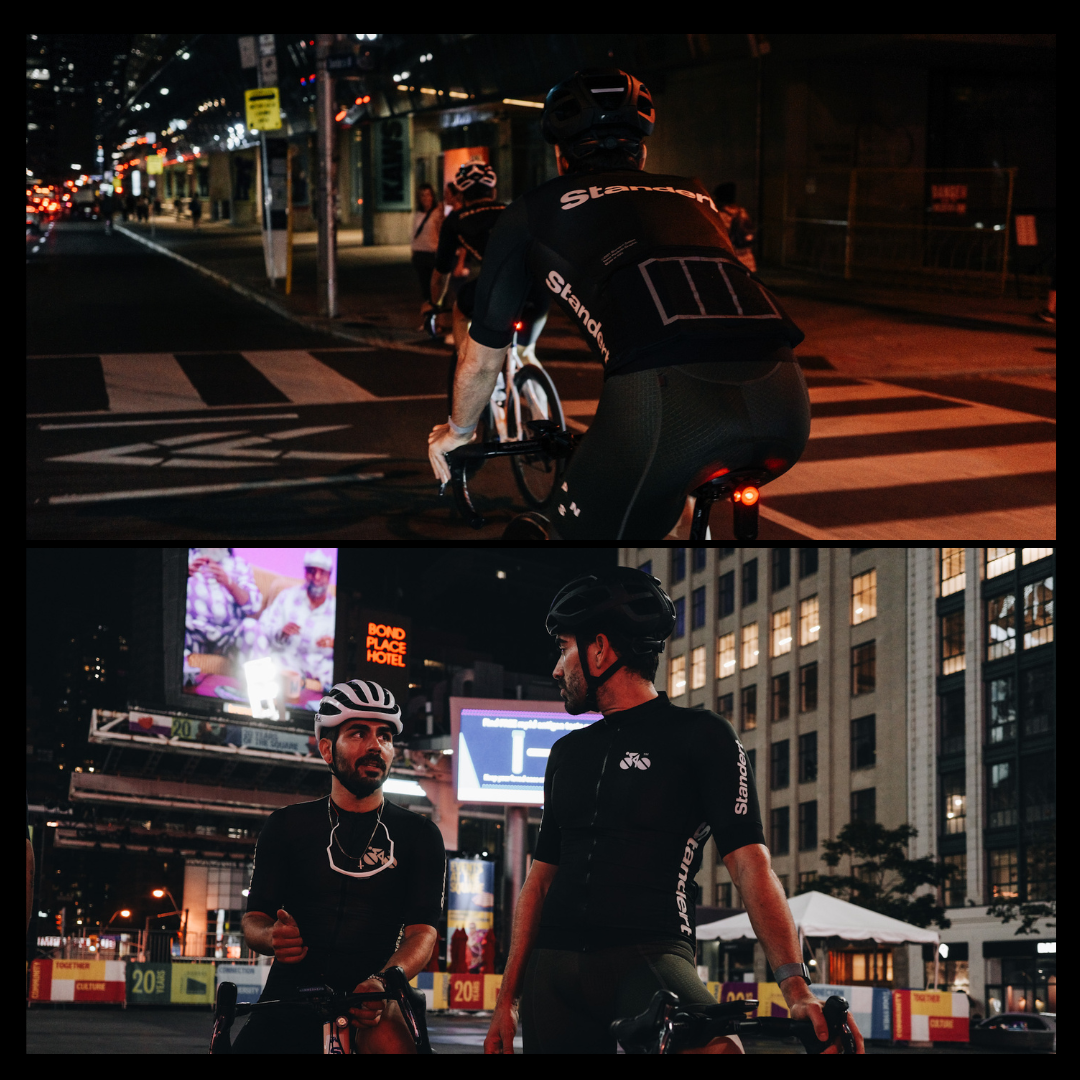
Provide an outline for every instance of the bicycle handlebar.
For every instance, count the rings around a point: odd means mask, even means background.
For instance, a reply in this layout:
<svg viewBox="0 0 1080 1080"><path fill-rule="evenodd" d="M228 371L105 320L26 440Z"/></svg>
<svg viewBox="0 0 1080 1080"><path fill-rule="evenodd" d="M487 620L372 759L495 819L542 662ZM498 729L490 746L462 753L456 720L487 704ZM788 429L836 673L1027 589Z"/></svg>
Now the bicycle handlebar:
<svg viewBox="0 0 1080 1080"><path fill-rule="evenodd" d="M468 491L466 469L470 462L493 457L523 454L546 454L553 458L570 456L582 436L570 432L549 420L534 420L525 422L537 437L532 439L502 442L469 443L445 454L450 469L452 493L457 510L468 525L477 530L482 529L487 522L473 505Z"/></svg>
<svg viewBox="0 0 1080 1080"><path fill-rule="evenodd" d="M612 1034L628 1053L670 1053L672 1044L693 1036L695 1045L719 1036L742 1034L772 1039L785 1039L794 1035L801 1040L808 1054L819 1054L838 1040L841 1053L855 1053L854 1040L845 1022L849 1004L839 995L832 995L822 1006L830 1036L825 1042L818 1039L811 1020L747 1016L759 1005L755 999L739 1000L706 1007L700 1011L689 1011L680 1007L678 996L670 991L660 990L655 993L647 1009L636 1017L615 1021L611 1026Z"/></svg>

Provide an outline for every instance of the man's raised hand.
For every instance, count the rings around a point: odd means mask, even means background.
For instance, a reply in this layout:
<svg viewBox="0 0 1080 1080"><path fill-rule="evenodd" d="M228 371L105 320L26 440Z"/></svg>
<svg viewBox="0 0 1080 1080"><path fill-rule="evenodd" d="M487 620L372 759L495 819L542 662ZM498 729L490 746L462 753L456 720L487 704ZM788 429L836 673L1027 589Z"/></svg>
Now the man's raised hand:
<svg viewBox="0 0 1080 1080"><path fill-rule="evenodd" d="M304 959L309 949L304 945L298 925L293 917L285 909L277 909L277 919L272 928L272 943L276 960L282 963L296 963Z"/></svg>

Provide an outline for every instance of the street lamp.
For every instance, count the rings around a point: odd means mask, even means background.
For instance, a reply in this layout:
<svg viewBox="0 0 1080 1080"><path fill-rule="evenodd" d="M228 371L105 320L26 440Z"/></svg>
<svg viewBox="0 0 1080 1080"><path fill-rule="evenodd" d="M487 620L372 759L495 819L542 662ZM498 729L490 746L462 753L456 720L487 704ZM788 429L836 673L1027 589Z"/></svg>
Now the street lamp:
<svg viewBox="0 0 1080 1080"><path fill-rule="evenodd" d="M118 916L126 919L130 918L132 913L129 909L118 909L111 917L106 926L106 927L110 926L113 920Z"/></svg>
<svg viewBox="0 0 1080 1080"><path fill-rule="evenodd" d="M167 888L160 888L152 890L152 896L159 899L166 896L174 905L174 910L160 913L155 916L146 916L146 943L148 948L149 940L149 923L151 918L161 918L173 915L182 916L183 920L182 927L182 940L185 951L186 949L186 925L187 921L186 912L179 910L178 905L175 899Z"/></svg>

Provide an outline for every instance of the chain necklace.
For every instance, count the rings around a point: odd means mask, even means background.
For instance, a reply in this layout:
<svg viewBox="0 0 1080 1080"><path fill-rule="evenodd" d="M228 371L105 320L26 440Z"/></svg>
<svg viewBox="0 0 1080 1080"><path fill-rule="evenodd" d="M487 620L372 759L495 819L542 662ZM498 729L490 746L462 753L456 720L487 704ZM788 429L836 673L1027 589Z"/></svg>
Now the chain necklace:
<svg viewBox="0 0 1080 1080"><path fill-rule="evenodd" d="M369 848L374 837L381 823L381 817L385 803L385 799L380 805L377 812L377 819L368 840L362 849L361 856L353 856L345 850L337 834L340 824L340 816L336 815L337 821L331 816L332 828L331 835L334 843L346 858L359 864ZM328 815L332 804L332 798L328 795Z"/></svg>

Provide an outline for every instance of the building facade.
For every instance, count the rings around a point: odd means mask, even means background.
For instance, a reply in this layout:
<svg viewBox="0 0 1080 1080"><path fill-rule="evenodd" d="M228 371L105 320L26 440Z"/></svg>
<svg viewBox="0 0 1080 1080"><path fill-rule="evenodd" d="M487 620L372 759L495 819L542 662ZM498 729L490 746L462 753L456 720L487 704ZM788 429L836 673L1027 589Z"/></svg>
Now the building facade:
<svg viewBox="0 0 1080 1080"><path fill-rule="evenodd" d="M1032 934L1016 935L1016 924L987 915L987 905L1006 902L1039 903L1054 900L1056 875L1055 708L1056 654L1053 607L1055 552L1052 548L942 548L909 550L908 704L910 821L920 830L912 845L912 857L934 856L955 867L956 874L943 896L953 926L942 932L941 985L967 992L983 1016L1003 1011L1056 1011L1056 929L1039 919ZM925 959L932 979L932 953Z"/></svg>
<svg viewBox="0 0 1080 1080"><path fill-rule="evenodd" d="M763 824L775 871L789 896L812 888L813 879L824 872L821 840L834 836L849 820L864 819L895 827L907 820L905 692L907 563L904 549L876 548L767 549L763 548L623 549L619 562L647 569L660 579L676 604L677 625L658 673L657 684L675 704L715 710L730 721L747 751L756 780ZM818 951L819 972L832 965L831 980L839 982L849 969L882 976L875 981L908 985L909 969L922 955L912 948L878 952L865 946ZM739 902L727 870L710 845L698 877L703 903L729 907ZM766 978L765 958L758 947L753 960L755 980ZM722 959L705 956L710 966Z"/></svg>

